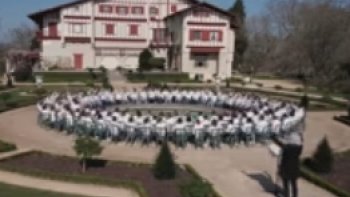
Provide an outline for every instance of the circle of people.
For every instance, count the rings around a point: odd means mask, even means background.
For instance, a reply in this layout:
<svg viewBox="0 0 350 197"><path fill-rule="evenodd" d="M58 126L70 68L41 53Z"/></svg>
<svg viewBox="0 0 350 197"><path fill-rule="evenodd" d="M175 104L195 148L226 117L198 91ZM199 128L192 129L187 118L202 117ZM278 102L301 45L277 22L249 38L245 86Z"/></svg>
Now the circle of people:
<svg viewBox="0 0 350 197"><path fill-rule="evenodd" d="M207 144L214 148L218 148L223 143L231 146L243 143L248 145L259 142L264 143L273 136L283 136L299 130L304 123L305 113L304 109L293 104L254 95L232 92L227 94L214 92L209 90L191 91L187 90L151 89L142 90L118 91L97 90L75 93L52 93L37 104L39 115L38 119L40 124L69 134L88 135L102 140L106 139L114 141L125 141L131 143L138 141L147 144L154 142L161 143L166 140L173 142L176 146L185 147L189 142L198 147L202 147ZM224 113L204 113L181 115L177 113L165 113L161 112L157 115L143 114L138 110L135 115L126 110L122 111L117 107L126 104L144 105L151 104L163 105L180 104L200 105L209 108L224 108Z"/></svg>

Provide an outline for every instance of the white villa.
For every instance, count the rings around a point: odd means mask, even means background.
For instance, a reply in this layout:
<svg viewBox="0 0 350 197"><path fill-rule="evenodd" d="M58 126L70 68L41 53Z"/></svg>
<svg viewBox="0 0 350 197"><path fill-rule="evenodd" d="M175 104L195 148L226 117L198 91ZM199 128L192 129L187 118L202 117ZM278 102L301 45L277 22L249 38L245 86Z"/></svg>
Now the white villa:
<svg viewBox="0 0 350 197"><path fill-rule="evenodd" d="M196 76L206 80L217 76L222 79L231 77L231 67L233 60L235 33L236 26L230 22L233 16L225 11L210 4L191 0L77 0L72 2L47 9L28 15L38 26L40 30L38 34L42 45L41 57L42 65L51 66L56 65L63 68L79 69L92 68L103 66L110 69L122 68L132 70L137 70L139 54L146 48L150 48L155 57L165 58L168 70L189 73L191 78Z"/></svg>

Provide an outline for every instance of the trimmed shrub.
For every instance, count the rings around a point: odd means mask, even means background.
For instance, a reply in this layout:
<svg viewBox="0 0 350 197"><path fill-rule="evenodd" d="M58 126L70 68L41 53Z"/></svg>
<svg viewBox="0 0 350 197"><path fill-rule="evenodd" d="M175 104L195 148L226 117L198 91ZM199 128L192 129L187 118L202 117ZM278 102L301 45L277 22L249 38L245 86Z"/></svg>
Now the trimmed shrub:
<svg viewBox="0 0 350 197"><path fill-rule="evenodd" d="M176 175L176 165L173 159L173 157L170 150L167 142L164 142L162 146L159 154L153 167L153 173L156 178L162 180L167 180L174 179Z"/></svg>
<svg viewBox="0 0 350 197"><path fill-rule="evenodd" d="M153 55L149 49L145 49L140 53L139 60L139 68L138 66L140 72L144 71L151 70L151 68L149 64L150 61L153 57Z"/></svg>
<svg viewBox="0 0 350 197"><path fill-rule="evenodd" d="M25 82L34 80L33 79L33 70L31 66L29 65L24 65L26 66L22 66L18 68L17 68L13 74L14 77L16 81L21 82Z"/></svg>
<svg viewBox="0 0 350 197"><path fill-rule="evenodd" d="M154 58L150 58L148 62L150 70L151 69L156 69L163 70L165 69L165 65L166 61L164 58L160 58L152 57Z"/></svg>
<svg viewBox="0 0 350 197"><path fill-rule="evenodd" d="M280 85L276 85L273 87L277 90L283 90L283 87Z"/></svg>
<svg viewBox="0 0 350 197"><path fill-rule="evenodd" d="M333 151L332 151L327 139L328 138L324 138L320 143L317 148L315 152L312 157L307 160L305 160L304 164L312 170L318 173L328 173L332 170L334 159Z"/></svg>
<svg viewBox="0 0 350 197"><path fill-rule="evenodd" d="M92 79L92 80L96 80L98 77L96 73L95 74L94 69L90 68L86 69L88 70L89 74Z"/></svg>
<svg viewBox="0 0 350 197"><path fill-rule="evenodd" d="M49 92L44 88L37 88L32 92L35 94L40 97L42 97Z"/></svg>
<svg viewBox="0 0 350 197"><path fill-rule="evenodd" d="M0 141L0 151L1 153L6 152L8 152L16 150L17 148L15 144L8 143L6 142Z"/></svg>
<svg viewBox="0 0 350 197"><path fill-rule="evenodd" d="M303 95L300 100L300 107L304 107L302 108L307 109L309 108L309 97L307 95Z"/></svg>
<svg viewBox="0 0 350 197"><path fill-rule="evenodd" d="M212 190L211 185L200 180L195 180L189 183L181 185L181 193L183 197L204 197L215 196L212 194Z"/></svg>
<svg viewBox="0 0 350 197"><path fill-rule="evenodd" d="M91 88L95 88L95 85L93 81L87 81L85 84L85 86Z"/></svg>

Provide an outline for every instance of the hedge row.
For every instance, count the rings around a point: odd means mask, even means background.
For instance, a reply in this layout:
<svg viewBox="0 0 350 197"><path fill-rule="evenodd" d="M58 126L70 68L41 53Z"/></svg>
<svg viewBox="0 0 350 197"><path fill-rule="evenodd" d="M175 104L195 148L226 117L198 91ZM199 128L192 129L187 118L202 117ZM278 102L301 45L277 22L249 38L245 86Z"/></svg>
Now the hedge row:
<svg viewBox="0 0 350 197"><path fill-rule="evenodd" d="M68 82L86 82L90 81L99 80L101 79L103 74L100 72L92 72L94 73L88 72L36 72L32 75L37 76L42 76L43 78L43 82L46 83Z"/></svg>
<svg viewBox="0 0 350 197"><path fill-rule="evenodd" d="M318 186L330 192L339 197L350 197L350 193L347 192L328 182L317 175L306 167L305 166L301 166L300 171L301 169L301 176L305 179Z"/></svg>
<svg viewBox="0 0 350 197"><path fill-rule="evenodd" d="M190 79L188 74L184 73L128 73L126 76L129 81L132 82L149 82L168 83L186 83L193 82L195 81Z"/></svg>
<svg viewBox="0 0 350 197"><path fill-rule="evenodd" d="M0 153L13 151L17 149L16 145L11 143L8 143L0 140Z"/></svg>
<svg viewBox="0 0 350 197"><path fill-rule="evenodd" d="M186 171L190 173L194 178L192 181L180 184L180 186L181 192L183 197L223 197L219 194L218 194L210 183L202 178L196 170L191 166L187 164L184 165Z"/></svg>

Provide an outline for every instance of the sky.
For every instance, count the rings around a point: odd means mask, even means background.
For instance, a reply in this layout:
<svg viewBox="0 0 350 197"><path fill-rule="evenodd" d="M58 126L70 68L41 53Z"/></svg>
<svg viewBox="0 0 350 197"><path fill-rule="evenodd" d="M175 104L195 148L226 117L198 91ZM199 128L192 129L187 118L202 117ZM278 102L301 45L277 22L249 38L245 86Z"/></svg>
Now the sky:
<svg viewBox="0 0 350 197"><path fill-rule="evenodd" d="M14 27L19 26L23 24L32 24L30 20L27 17L27 15L33 12L43 9L55 6L59 4L66 3L73 0L2 0L2 5L0 8L0 29L2 34L7 30ZM248 16L255 15L261 12L268 0L244 0L245 5L246 7L246 11ZM232 5L235 0L207 0L207 1L216 5L222 8L227 9Z"/></svg>

